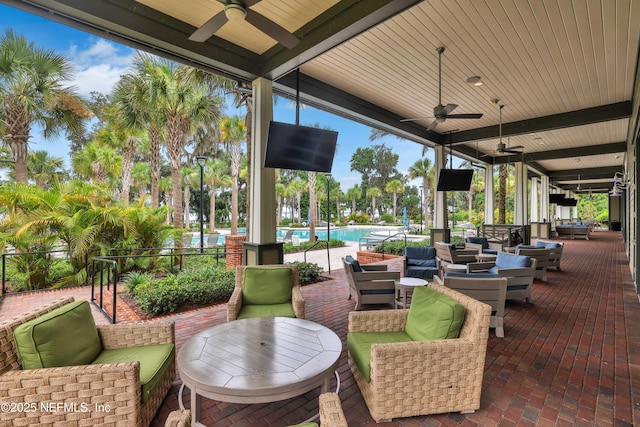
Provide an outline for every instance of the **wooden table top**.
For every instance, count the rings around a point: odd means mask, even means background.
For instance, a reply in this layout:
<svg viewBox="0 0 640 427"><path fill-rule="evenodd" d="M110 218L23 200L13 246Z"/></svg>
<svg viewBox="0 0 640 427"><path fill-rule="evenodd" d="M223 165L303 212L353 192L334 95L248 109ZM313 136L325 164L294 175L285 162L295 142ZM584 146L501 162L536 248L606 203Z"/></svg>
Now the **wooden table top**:
<svg viewBox="0 0 640 427"><path fill-rule="evenodd" d="M331 330L319 324L302 319L277 317L243 319L215 326L195 335L184 344L178 354L178 370L185 385L200 395L216 400L237 403L259 403L276 401L296 396L323 385L337 367L342 347L339 337Z"/></svg>

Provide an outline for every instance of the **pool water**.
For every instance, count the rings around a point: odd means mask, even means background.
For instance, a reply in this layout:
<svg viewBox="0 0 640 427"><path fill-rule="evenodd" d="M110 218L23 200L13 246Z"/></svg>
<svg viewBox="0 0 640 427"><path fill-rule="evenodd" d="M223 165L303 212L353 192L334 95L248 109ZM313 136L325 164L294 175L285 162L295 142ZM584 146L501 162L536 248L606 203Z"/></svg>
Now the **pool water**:
<svg viewBox="0 0 640 427"><path fill-rule="evenodd" d="M333 239L338 239L344 241L358 242L360 238L368 235L373 232L385 232L389 229L383 229L379 227L346 227L344 228L336 228L330 230L330 237ZM309 229L302 229L298 230L295 230L293 234L298 236L302 239L309 240L310 234ZM327 238L327 228L316 228L315 233L318 238L326 240ZM277 238L280 239L284 238L288 230L289 229L277 229ZM395 235L395 232L390 233Z"/></svg>

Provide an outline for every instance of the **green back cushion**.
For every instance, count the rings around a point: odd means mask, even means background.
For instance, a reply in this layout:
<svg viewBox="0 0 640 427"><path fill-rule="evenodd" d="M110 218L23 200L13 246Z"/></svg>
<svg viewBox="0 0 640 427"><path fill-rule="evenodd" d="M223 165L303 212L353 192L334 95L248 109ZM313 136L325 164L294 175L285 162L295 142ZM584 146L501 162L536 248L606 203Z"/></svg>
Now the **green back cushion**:
<svg viewBox="0 0 640 427"><path fill-rule="evenodd" d="M72 302L17 327L14 331L14 336L18 352L22 361L23 369L32 369L83 365L90 364L101 351L101 344L89 304L86 300Z"/></svg>
<svg viewBox="0 0 640 427"><path fill-rule="evenodd" d="M414 291L410 308L405 327L405 332L415 341L457 338L465 318L465 308L461 304L449 297L435 290L428 287L417 287Z"/></svg>
<svg viewBox="0 0 640 427"><path fill-rule="evenodd" d="M250 305L255 304L259 305L280 304L291 301L292 295L292 270L289 268L263 268L259 266L252 266L244 268L243 279L242 300L244 305Z"/></svg>
<svg viewBox="0 0 640 427"><path fill-rule="evenodd" d="M153 345L116 349L104 350L100 354L91 364L101 364L120 363L136 361L140 361L140 378L142 397L142 403L146 402L151 397L175 359L175 349L174 344L161 344L157 345Z"/></svg>
<svg viewBox="0 0 640 427"><path fill-rule="evenodd" d="M408 342L413 340L403 331L393 331L389 332L349 332L347 335L347 345L349 354L361 373L367 381L370 381L371 357L371 348L373 344L395 343L402 342Z"/></svg>
<svg viewBox="0 0 640 427"><path fill-rule="evenodd" d="M237 319L253 318L258 317L288 317L292 318L296 317L292 304L289 301L288 303L278 304L256 305L249 305L243 304L239 314L238 313Z"/></svg>

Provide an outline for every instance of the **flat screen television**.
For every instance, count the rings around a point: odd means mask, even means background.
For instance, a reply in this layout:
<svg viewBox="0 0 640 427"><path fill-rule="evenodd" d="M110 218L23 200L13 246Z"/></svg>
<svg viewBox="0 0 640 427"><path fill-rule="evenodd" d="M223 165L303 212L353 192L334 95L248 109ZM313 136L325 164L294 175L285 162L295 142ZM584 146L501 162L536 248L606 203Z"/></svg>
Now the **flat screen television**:
<svg viewBox="0 0 640 427"><path fill-rule="evenodd" d="M437 191L469 191L473 175L473 169L441 169L438 181Z"/></svg>
<svg viewBox="0 0 640 427"><path fill-rule="evenodd" d="M264 167L321 172L331 172L334 157L337 143L338 132L317 128L272 121L271 120L268 133Z"/></svg>
<svg viewBox="0 0 640 427"><path fill-rule="evenodd" d="M558 205L571 207L576 206L577 206L577 199L571 198L564 198L564 200L563 201L558 203Z"/></svg>
<svg viewBox="0 0 640 427"><path fill-rule="evenodd" d="M554 204L558 204L564 201L565 197L564 194L549 194L549 203Z"/></svg>

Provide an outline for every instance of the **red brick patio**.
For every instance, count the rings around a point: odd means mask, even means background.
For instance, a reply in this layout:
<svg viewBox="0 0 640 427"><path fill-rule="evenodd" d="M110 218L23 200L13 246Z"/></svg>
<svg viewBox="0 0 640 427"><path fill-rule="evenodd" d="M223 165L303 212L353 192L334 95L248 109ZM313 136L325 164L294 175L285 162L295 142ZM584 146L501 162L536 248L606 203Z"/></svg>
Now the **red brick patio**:
<svg viewBox="0 0 640 427"><path fill-rule="evenodd" d="M609 426L640 425L640 307L619 232L597 231L589 241L565 241L562 272L549 271L547 283L536 281L533 290L533 303L508 302L505 317L505 338L499 339L490 331L481 409L473 414L445 414L401 419L379 425L392 426L534 426ZM203 404L203 423L212 426L284 426L301 422L316 410L318 391L313 391L297 398L269 404L239 405L205 400ZM331 273L333 280L304 287L303 294L306 300L306 318L329 327L346 340L347 316L355 304L347 299L348 289L342 270ZM346 364L346 350L342 356L339 370L341 381L340 397L350 426L375 426ZM190 336L205 328L226 321L225 305L166 317L175 322L178 349ZM64 290L8 296L0 303L0 321L22 311L63 295L89 299L89 290L84 287ZM179 384L177 380L152 425L161 427L168 413L178 407L176 396ZM402 259L388 261L391 269L400 270ZM95 309L96 322L106 323L104 316ZM128 319L127 314L118 312L120 321ZM188 407L188 392L184 401Z"/></svg>

